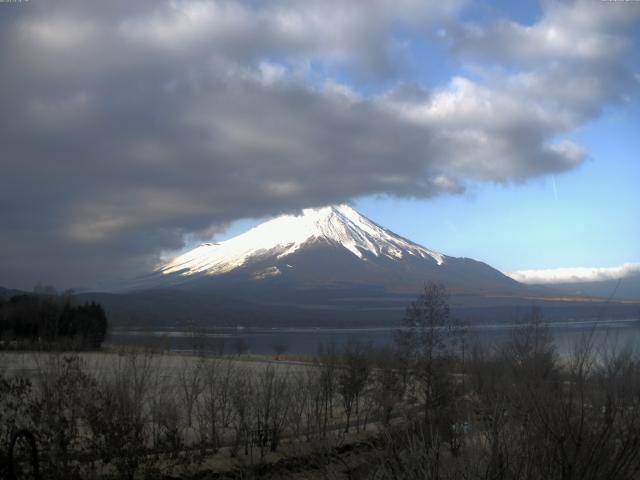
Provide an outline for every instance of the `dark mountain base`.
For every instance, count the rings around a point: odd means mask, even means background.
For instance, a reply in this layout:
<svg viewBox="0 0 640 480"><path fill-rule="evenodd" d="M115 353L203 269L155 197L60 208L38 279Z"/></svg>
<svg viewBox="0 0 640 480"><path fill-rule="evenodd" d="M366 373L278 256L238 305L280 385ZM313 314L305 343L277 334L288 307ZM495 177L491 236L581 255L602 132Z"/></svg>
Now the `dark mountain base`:
<svg viewBox="0 0 640 480"><path fill-rule="evenodd" d="M112 325L145 328L168 327L235 327L239 325L250 327L305 327L344 328L370 326L390 326L398 324L402 318L408 305L416 297L412 295L394 295L370 289L315 291L300 291L295 297L257 301L207 294L168 289L122 294L88 293L76 296L79 302L93 300L103 305ZM474 295L452 295L450 299L452 314L464 322L502 323L516 321L524 317L535 306L541 308L544 318L549 321L566 321L580 319L619 319L640 318L640 302L619 303L596 299L566 300L514 297L486 297Z"/></svg>

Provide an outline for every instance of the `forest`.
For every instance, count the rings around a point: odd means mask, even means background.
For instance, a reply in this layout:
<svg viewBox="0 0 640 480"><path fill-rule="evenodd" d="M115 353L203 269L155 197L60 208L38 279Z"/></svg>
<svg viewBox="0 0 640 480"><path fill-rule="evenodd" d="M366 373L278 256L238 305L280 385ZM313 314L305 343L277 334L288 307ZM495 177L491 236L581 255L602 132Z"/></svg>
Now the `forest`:
<svg viewBox="0 0 640 480"><path fill-rule="evenodd" d="M0 348L76 348L99 348L105 339L108 331L108 319L101 305L95 302L89 302L79 305L73 305L70 294L58 295L52 292L35 292L15 295L7 300L0 298Z"/></svg>
<svg viewBox="0 0 640 480"><path fill-rule="evenodd" d="M0 373L0 452L3 478L31 478L36 468L42 478L64 479L213 478L444 479L636 479L640 470L640 356L622 344L597 345L589 334L581 338L567 356L560 356L542 316L535 309L515 328L506 342L488 345L474 340L460 323L451 318L444 288L430 284L408 310L391 348L382 351L354 342L339 350L329 345L309 359L250 359L244 354L213 356L204 351L191 356L134 348L110 352L3 352Z"/></svg>

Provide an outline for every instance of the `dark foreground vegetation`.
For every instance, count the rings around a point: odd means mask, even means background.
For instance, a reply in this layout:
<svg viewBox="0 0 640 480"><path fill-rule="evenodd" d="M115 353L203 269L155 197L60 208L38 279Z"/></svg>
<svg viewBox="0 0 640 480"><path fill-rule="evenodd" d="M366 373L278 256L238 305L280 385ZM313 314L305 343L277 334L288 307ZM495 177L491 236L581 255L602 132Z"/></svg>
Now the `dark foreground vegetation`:
<svg viewBox="0 0 640 480"><path fill-rule="evenodd" d="M103 308L95 302L90 302L80 305L73 305L70 294L58 295L50 289L29 294L14 295L8 300L0 299L0 348L44 348L45 346L61 348L98 348L104 342L108 329L108 322Z"/></svg>
<svg viewBox="0 0 640 480"><path fill-rule="evenodd" d="M381 352L353 343L340 352L328 346L307 364L273 361L256 364L237 357L182 357L147 351L128 351L92 358L86 354L40 354L30 375L7 370L0 379L0 478L8 476L6 456L14 433L23 429L35 434L42 478L185 478L189 479L238 478L506 479L634 479L640 476L640 359L629 349L594 344L588 335L578 342L569 356L560 358L539 313L533 311L502 345L482 345L467 337L463 327L451 319L444 289L432 284L409 309L393 349ZM17 441L15 469L29 469L29 444Z"/></svg>

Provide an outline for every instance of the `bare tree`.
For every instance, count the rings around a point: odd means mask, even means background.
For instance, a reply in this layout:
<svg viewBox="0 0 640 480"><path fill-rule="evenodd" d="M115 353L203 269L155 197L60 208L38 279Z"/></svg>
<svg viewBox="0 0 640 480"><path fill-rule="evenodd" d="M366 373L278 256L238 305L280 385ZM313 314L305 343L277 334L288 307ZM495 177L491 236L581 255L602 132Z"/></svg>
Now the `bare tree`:
<svg viewBox="0 0 640 480"><path fill-rule="evenodd" d="M291 393L289 413L289 422L293 427L293 435L297 438L302 436L305 415L311 405L310 399L311 393L308 376L303 373L299 373L291 376L290 381L290 393Z"/></svg>
<svg viewBox="0 0 640 480"><path fill-rule="evenodd" d="M232 404L232 390L234 379L237 373L233 361L228 359L210 362L206 366L203 378L202 402L200 404L199 416L201 425L202 437L205 441L208 439L215 453L218 449L222 439L223 432L229 427L233 411Z"/></svg>
<svg viewBox="0 0 640 480"><path fill-rule="evenodd" d="M280 343L277 343L272 346L274 352L276 356L276 360L279 360L279 357L288 351L289 347L286 343Z"/></svg>
<svg viewBox="0 0 640 480"><path fill-rule="evenodd" d="M338 382L339 392L342 398L346 420L345 429L345 433L349 432L351 417L355 406L356 417L359 413L360 397L366 386L369 378L370 372L368 349L362 345L355 342L349 342L345 347L343 353L343 361L338 376Z"/></svg>
<svg viewBox="0 0 640 480"><path fill-rule="evenodd" d="M234 349L237 355L239 356L246 353L248 351L249 347L249 346L245 338L239 336L239 337L235 338L234 343Z"/></svg>
<svg viewBox="0 0 640 480"><path fill-rule="evenodd" d="M520 324L512 330L510 341L505 346L505 353L511 364L517 371L519 375L527 378L548 379L553 376L557 369L557 362L558 356L554 341L548 327L544 322L541 309L533 307Z"/></svg>
<svg viewBox="0 0 640 480"><path fill-rule="evenodd" d="M254 394L253 384L250 372L243 368L239 368L231 386L231 402L233 410L232 425L234 432L234 439L230 455L235 456L241 446L244 446L244 450L245 456L249 454L250 433L253 427L254 422L253 403L251 400Z"/></svg>
<svg viewBox="0 0 640 480"><path fill-rule="evenodd" d="M38 367L38 383L31 400L33 411L33 421L38 430L38 438L48 446L42 463L46 474L52 478L76 478L80 473L80 466L72 459L86 439L80 429L79 421L82 415L82 407L86 400L83 396L86 389L93 383L86 373L84 363L78 355L54 353L45 356L41 363L42 357L35 356Z"/></svg>
<svg viewBox="0 0 640 480"><path fill-rule="evenodd" d="M205 366L203 357L193 357L185 356L181 358L181 364L177 373L177 379L181 391L186 417L186 423L188 427L192 427L193 423L193 412L199 396L203 389L203 373Z"/></svg>
<svg viewBox="0 0 640 480"><path fill-rule="evenodd" d="M269 446L271 451L275 451L279 444L288 414L290 402L290 397L286 372L281 374L272 365L268 365L259 374L255 387L255 405L253 410L255 417L255 437L260 448L261 458L264 454L264 447Z"/></svg>
<svg viewBox="0 0 640 480"><path fill-rule="evenodd" d="M10 446L12 435L16 432L24 429L31 430L35 430L35 425L33 419L34 410L33 399L34 394L32 382L24 377L10 376L5 375L0 370L0 478L9 478L8 467L8 460L7 456Z"/></svg>
<svg viewBox="0 0 640 480"><path fill-rule="evenodd" d="M307 441L311 441L315 437L324 433L324 425L326 425L325 417L327 413L326 403L326 395L324 387L323 374L319 368L315 368L306 370L304 378L305 383L304 387L306 395L302 398L307 402L302 410L304 414L305 431Z"/></svg>
<svg viewBox="0 0 640 480"><path fill-rule="evenodd" d="M318 357L319 375L317 378L319 388L318 390L320 406L319 418L321 422L321 436L326 437L330 419L333 417L333 404L337 386L338 355L335 344L332 343L327 346L320 345Z"/></svg>
<svg viewBox="0 0 640 480"><path fill-rule="evenodd" d="M86 421L91 434L92 449L102 452L102 461L106 464L113 464L122 478L133 479L140 467L154 468L155 459L146 455L149 442L148 429L150 421L147 398L154 393L150 388L154 372L151 354L146 353L140 354L132 351L114 358L110 377L95 385L88 395L90 399L86 404Z"/></svg>
<svg viewBox="0 0 640 480"><path fill-rule="evenodd" d="M374 378L372 396L381 417L384 426L388 426L394 411L403 400L406 384L404 376L398 356L392 349L387 348L378 352L374 363L375 371L373 377Z"/></svg>
<svg viewBox="0 0 640 480"><path fill-rule="evenodd" d="M424 404L424 419L427 424L434 425L442 416L436 416L436 411L444 406L450 399L451 378L447 369L456 353L462 332L461 324L450 317L447 291L441 284L429 283L424 289L421 295L410 305L402 322L402 328L396 333L396 344L401 356L406 362Z"/></svg>

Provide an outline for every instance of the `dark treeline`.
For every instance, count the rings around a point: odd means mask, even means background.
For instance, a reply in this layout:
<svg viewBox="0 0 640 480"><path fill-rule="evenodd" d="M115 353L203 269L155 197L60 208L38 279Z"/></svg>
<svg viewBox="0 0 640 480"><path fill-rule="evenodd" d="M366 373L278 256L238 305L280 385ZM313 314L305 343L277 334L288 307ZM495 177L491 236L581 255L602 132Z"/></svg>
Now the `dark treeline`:
<svg viewBox="0 0 640 480"><path fill-rule="evenodd" d="M106 315L102 307L94 302L77 305L72 304L70 295L58 295L50 292L44 293L38 293L16 295L7 300L0 299L0 345L8 346L31 347L35 344L57 344L61 346L79 348L99 348L106 336L108 328L108 323Z"/></svg>
<svg viewBox="0 0 640 480"><path fill-rule="evenodd" d="M640 473L640 358L633 350L611 344L595 346L589 334L577 342L570 356L561 358L539 311L532 310L502 345L484 345L468 337L463 326L451 317L446 292L439 285L429 285L409 307L392 349L378 350L354 342L339 350L329 344L306 363L283 363L281 348L274 349L280 360L252 363L241 354L213 358L202 355L180 356L147 350L129 350L110 355L44 353L36 357L37 373L29 379L0 367L0 470L11 434L22 427L34 432L39 446L42 472L49 478L79 479L136 478L268 478L258 467L271 458L297 458L296 469L271 478L302 478L305 467L318 473L314 478L396 480L489 480L632 480ZM337 458L346 445L352 445L349 458ZM224 465L231 470L221 476L214 465Z"/></svg>

